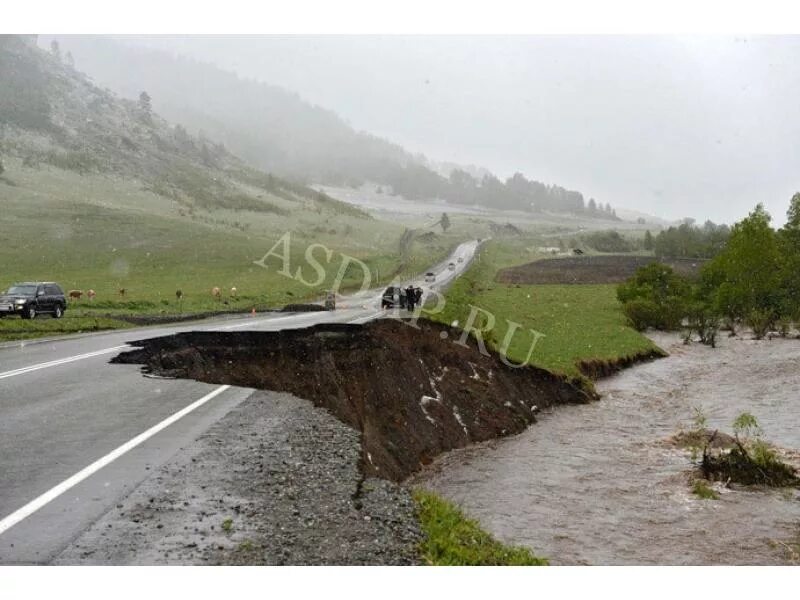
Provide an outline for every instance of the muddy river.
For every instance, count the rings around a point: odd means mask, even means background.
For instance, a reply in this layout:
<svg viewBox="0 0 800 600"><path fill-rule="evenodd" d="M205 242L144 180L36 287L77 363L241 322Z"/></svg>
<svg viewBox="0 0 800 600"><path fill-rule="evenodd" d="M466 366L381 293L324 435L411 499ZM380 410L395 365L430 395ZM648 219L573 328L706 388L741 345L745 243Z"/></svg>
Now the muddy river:
<svg viewBox="0 0 800 600"><path fill-rule="evenodd" d="M414 480L454 501L502 541L524 545L557 564L796 564L800 526L800 492L795 490L729 489L718 487L722 498L716 501L700 499L691 494L687 481L690 463L687 453L664 442L682 427L691 427L694 406L703 409L710 427L730 431L735 416L746 410L757 416L767 440L784 447L800 449L800 341L779 339L764 341L724 337L716 350L697 344L684 346L676 336L659 335L653 339L672 356L635 367L597 384L603 400L589 405L563 406L542 413L538 423L518 436L448 453Z"/></svg>

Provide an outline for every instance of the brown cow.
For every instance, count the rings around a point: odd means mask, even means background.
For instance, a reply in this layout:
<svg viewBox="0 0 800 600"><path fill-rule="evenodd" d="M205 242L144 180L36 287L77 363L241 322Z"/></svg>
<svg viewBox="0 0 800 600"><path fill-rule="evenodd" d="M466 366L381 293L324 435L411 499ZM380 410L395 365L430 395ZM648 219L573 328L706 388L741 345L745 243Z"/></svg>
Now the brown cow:
<svg viewBox="0 0 800 600"><path fill-rule="evenodd" d="M70 290L68 293L69 298L72 299L79 300L81 299L83 295L83 291L79 290Z"/></svg>
<svg viewBox="0 0 800 600"><path fill-rule="evenodd" d="M119 296L123 298L125 297L126 293L126 288L119 288L118 291Z"/></svg>

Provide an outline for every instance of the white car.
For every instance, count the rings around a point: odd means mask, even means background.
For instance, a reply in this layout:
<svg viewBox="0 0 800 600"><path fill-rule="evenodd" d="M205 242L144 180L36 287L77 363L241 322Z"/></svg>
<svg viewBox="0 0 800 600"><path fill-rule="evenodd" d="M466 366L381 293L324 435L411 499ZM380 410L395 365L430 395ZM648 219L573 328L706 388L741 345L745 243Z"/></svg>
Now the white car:
<svg viewBox="0 0 800 600"><path fill-rule="evenodd" d="M435 282L436 277L434 273L433 272L429 272L425 274L425 281L426 283L430 283Z"/></svg>

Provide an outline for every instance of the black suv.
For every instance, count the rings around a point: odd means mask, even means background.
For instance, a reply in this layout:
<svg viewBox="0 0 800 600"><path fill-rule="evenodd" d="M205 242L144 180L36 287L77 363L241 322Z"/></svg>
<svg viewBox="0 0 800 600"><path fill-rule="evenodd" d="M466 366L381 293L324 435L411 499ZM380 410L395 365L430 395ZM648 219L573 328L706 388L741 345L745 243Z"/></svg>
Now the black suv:
<svg viewBox="0 0 800 600"><path fill-rule="evenodd" d="M0 318L8 315L19 314L24 319L34 319L38 313L50 313L56 318L61 318L66 310L66 298L62 290L57 284L50 282L27 282L12 285L5 293L0 294Z"/></svg>
<svg viewBox="0 0 800 600"><path fill-rule="evenodd" d="M405 290L400 287L394 286L389 286L384 292L382 296L381 303L381 308L392 308L399 307L403 309L406 308L407 301Z"/></svg>

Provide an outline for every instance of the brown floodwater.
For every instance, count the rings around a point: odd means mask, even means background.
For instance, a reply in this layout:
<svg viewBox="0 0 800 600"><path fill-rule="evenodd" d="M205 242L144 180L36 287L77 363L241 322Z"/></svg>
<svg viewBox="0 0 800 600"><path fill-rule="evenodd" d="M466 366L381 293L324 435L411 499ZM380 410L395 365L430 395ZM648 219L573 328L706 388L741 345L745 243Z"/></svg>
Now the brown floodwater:
<svg viewBox="0 0 800 600"><path fill-rule="evenodd" d="M670 446L665 440L682 428L692 427L693 407L702 408L710 427L730 432L733 419L744 410L754 414L763 428L765 439L785 448L800 449L800 340L777 339L760 341L724 337L716 350L695 343L685 347L676 336L658 335L653 338L671 357L636 366L597 384L603 399L592 404L562 406L542 412L537 424L517 436L448 453L412 480L455 502L502 541L527 546L556 564L792 564L796 562L800 528L800 492L794 490L732 489L716 486L722 497L716 501L699 499L691 493L688 483L692 463L686 451Z"/></svg>

